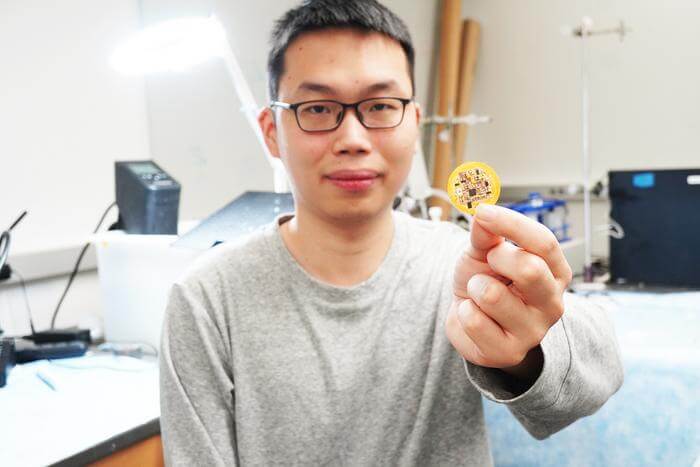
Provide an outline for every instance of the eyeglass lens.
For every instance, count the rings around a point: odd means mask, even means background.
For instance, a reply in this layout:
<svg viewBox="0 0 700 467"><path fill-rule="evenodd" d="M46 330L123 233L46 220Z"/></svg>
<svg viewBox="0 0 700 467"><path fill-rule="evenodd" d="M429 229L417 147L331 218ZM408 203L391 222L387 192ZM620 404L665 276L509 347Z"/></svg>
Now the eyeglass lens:
<svg viewBox="0 0 700 467"><path fill-rule="evenodd" d="M299 105L296 110L297 119L301 128L307 131L322 131L336 128L340 123L345 110L342 104L332 101L313 101ZM356 107L358 111L358 117L364 125L370 128L389 128L397 126L401 122L404 111L404 105L401 100L394 98L378 98L363 101Z"/></svg>

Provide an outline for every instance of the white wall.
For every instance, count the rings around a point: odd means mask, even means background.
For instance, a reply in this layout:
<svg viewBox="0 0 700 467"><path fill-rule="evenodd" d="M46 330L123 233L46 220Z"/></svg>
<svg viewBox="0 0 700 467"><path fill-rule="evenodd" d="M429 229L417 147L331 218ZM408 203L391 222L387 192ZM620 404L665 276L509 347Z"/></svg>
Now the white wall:
<svg viewBox="0 0 700 467"><path fill-rule="evenodd" d="M109 67L108 59L115 46L139 26L138 1L98 2L90 0L64 0L57 2L42 0L3 0L0 4L0 55L2 59L0 79L0 223L5 229L24 208L30 213L17 228L12 250L15 255L76 245L91 233L105 208L114 200L113 161L118 158L148 158L149 146L143 80L123 77Z"/></svg>
<svg viewBox="0 0 700 467"><path fill-rule="evenodd" d="M137 0L98 2L90 0L1 0L0 5L0 177L0 227L5 228L25 209L30 212L14 232L9 262L27 276L35 277L43 273L64 272L73 266L78 251L73 249L91 233L105 208L114 200L113 163L115 159L148 157L150 153L143 79L123 78L109 67L108 59L115 46L140 26L140 14ZM99 322L101 306L95 271L78 275L56 322L60 326L79 323L91 327ZM50 317L66 283L65 277L28 282L28 293L37 329L49 326ZM19 285L3 283L0 287L0 324L8 335L28 333L24 298Z"/></svg>
<svg viewBox="0 0 700 467"><path fill-rule="evenodd" d="M465 14L478 20L482 27L482 40L476 72L472 111L491 114L495 119L491 125L476 127L469 135L466 157L489 161L497 169L505 185L556 184L579 181L582 173L580 158L580 39L562 36L560 29L562 25L576 25L584 15L592 16L596 26L615 26L620 18L633 30L622 43L613 35L590 39L588 67L590 79L592 172L595 178L603 177L608 169L700 167L700 119L698 111L700 100L700 2L693 0L578 0L463 0Z"/></svg>
<svg viewBox="0 0 700 467"><path fill-rule="evenodd" d="M621 43L615 36L594 37L589 42L587 63L590 83L590 134L593 181L604 178L608 170L627 169L700 167L700 118L697 107L700 102L700 3L695 0L652 1L648 0L463 0L463 13L481 22L482 38L475 75L472 111L492 115L494 123L473 128L469 133L465 157L493 164L505 185L557 185L582 182L580 73L581 59L580 39L562 36L560 27L578 25L582 16L591 16L595 27L615 27L621 18L632 31ZM569 204L574 237L583 237L583 203L573 202ZM593 225L607 223L609 204L604 201L593 204ZM609 242L605 236L596 235L593 244L593 255L607 257Z"/></svg>

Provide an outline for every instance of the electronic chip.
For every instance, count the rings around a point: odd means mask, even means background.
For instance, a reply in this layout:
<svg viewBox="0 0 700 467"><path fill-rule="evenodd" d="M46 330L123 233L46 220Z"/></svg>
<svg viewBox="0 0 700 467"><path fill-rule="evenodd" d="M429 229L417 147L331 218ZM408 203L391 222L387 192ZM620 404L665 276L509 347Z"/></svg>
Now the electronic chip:
<svg viewBox="0 0 700 467"><path fill-rule="evenodd" d="M466 162L457 167L449 176L447 189L451 202L459 211L474 215L477 205L481 203L494 204L497 202L500 194L500 182L498 177L494 170L486 164L479 162Z"/></svg>

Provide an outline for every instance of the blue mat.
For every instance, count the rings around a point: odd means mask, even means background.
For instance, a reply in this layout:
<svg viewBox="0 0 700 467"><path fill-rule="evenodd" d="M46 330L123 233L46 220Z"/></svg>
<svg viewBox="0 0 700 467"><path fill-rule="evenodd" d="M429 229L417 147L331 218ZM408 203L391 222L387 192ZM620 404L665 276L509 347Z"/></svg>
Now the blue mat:
<svg viewBox="0 0 700 467"><path fill-rule="evenodd" d="M490 434L495 464L501 466L691 466L700 459L700 293L655 294L630 292L609 292L589 297L609 310L615 324L625 368L625 381L621 389L597 412L543 441L537 441L526 432L504 406L485 400L485 412Z"/></svg>

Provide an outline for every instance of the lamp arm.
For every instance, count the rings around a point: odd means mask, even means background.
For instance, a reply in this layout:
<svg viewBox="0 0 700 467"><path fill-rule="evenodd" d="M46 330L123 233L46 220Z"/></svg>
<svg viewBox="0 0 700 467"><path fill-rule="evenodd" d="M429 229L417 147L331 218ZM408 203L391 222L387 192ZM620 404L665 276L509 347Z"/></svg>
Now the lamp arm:
<svg viewBox="0 0 700 467"><path fill-rule="evenodd" d="M262 149L266 159L272 168L273 172L274 191L278 193L289 192L289 185L285 169L280 159L272 156L265 143L262 132L257 121L257 115L260 109L257 105L233 51L227 39L226 41L222 57L241 103L241 109L247 121L250 125Z"/></svg>

